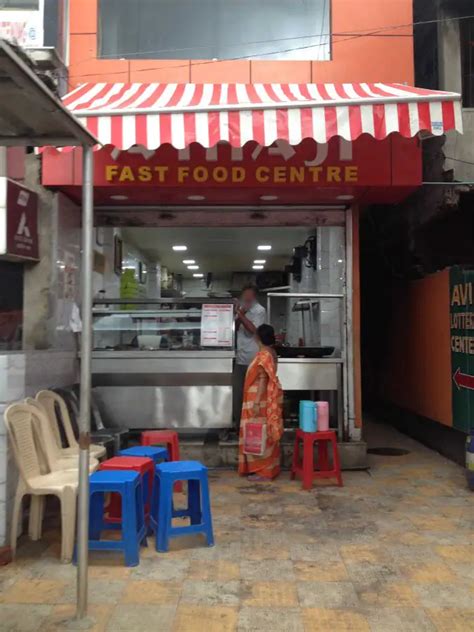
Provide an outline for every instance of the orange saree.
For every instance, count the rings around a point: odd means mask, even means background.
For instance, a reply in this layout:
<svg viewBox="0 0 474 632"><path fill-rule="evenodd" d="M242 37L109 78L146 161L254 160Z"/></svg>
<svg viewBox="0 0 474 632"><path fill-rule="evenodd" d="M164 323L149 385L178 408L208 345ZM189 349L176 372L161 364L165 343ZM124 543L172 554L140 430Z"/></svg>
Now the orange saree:
<svg viewBox="0 0 474 632"><path fill-rule="evenodd" d="M282 403L283 399L283 394L277 374L276 362L270 351L262 349L258 353L248 368L244 385L239 444L239 475L246 475L255 474L264 478L273 479L280 473L280 447L279 442L283 433ZM260 456L249 455L243 453L244 429L246 422L257 422L266 423L267 442L265 452ZM260 401L260 413L255 417L254 406L256 401L258 389L258 380L263 370L267 378L267 388Z"/></svg>

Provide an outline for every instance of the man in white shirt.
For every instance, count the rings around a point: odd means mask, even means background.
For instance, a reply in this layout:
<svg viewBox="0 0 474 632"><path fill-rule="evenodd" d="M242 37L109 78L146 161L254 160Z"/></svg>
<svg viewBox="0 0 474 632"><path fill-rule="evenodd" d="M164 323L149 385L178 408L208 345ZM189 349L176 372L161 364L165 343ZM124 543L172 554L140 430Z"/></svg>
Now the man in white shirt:
<svg viewBox="0 0 474 632"><path fill-rule="evenodd" d="M266 322L266 311L264 307L257 302L257 286L250 284L243 288L240 299L237 305L236 319L237 341L236 357L233 375L233 422L234 428L239 431L243 397L243 390L247 369L255 357L258 351L258 345L255 339L255 334L258 327Z"/></svg>

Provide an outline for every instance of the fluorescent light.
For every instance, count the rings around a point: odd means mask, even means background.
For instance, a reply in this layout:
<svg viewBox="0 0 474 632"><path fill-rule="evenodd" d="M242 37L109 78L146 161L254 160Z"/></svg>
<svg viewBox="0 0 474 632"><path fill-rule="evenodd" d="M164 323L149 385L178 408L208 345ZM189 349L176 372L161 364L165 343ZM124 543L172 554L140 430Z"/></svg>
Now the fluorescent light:
<svg viewBox="0 0 474 632"><path fill-rule="evenodd" d="M255 259L253 263L256 264L265 264L266 262L266 260L264 259Z"/></svg>
<svg viewBox="0 0 474 632"><path fill-rule="evenodd" d="M354 199L354 195L346 194L342 195L340 195L336 197L336 199L341 200L345 200L349 201Z"/></svg>
<svg viewBox="0 0 474 632"><path fill-rule="evenodd" d="M276 195L261 195L260 198L260 200L265 201L274 201L278 199L278 196Z"/></svg>
<svg viewBox="0 0 474 632"><path fill-rule="evenodd" d="M195 260L191 259L184 259L183 262L183 264L187 265L191 265L195 264Z"/></svg>
<svg viewBox="0 0 474 632"><path fill-rule="evenodd" d="M116 195L112 195L111 194L110 199L117 201L123 201L128 200L128 196L126 195L118 194Z"/></svg>
<svg viewBox="0 0 474 632"><path fill-rule="evenodd" d="M193 276L195 278L203 278L203 273L194 273Z"/></svg>
<svg viewBox="0 0 474 632"><path fill-rule="evenodd" d="M186 267L190 270L198 270L199 268L199 266L197 265L189 265Z"/></svg>
<svg viewBox="0 0 474 632"><path fill-rule="evenodd" d="M268 251L272 249L272 246L268 244L260 244L262 245L258 245L257 249L260 251Z"/></svg>
<svg viewBox="0 0 474 632"><path fill-rule="evenodd" d="M173 251L185 251L187 250L187 246L183 245L175 245L173 246L172 247Z"/></svg>
<svg viewBox="0 0 474 632"><path fill-rule="evenodd" d="M205 196L201 195L190 195L186 197L188 198L187 199L191 201L202 201L206 199Z"/></svg>
<svg viewBox="0 0 474 632"><path fill-rule="evenodd" d="M262 265L254 265L251 267L255 270L263 270L264 268L264 266Z"/></svg>

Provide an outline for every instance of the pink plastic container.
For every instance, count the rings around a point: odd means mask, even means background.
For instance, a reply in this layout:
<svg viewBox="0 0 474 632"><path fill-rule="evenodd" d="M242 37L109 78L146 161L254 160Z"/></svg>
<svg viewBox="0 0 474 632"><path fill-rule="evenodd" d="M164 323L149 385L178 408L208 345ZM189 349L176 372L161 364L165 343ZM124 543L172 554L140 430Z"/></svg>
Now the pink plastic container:
<svg viewBox="0 0 474 632"><path fill-rule="evenodd" d="M319 401L314 403L317 407L317 416L318 422L317 427L318 431L329 431L329 403L326 401Z"/></svg>

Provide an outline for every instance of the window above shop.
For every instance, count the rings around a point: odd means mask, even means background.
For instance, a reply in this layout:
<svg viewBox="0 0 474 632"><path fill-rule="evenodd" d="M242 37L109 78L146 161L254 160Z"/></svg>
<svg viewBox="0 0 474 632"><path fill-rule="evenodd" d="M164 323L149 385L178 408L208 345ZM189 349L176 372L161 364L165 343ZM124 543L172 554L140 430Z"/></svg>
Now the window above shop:
<svg viewBox="0 0 474 632"><path fill-rule="evenodd" d="M0 0L0 10L14 11L23 10L39 10L39 0Z"/></svg>
<svg viewBox="0 0 474 632"><path fill-rule="evenodd" d="M229 0L134 0L132 10L130 0L99 0L99 58L149 59L181 59L216 60L237 58L279 60L328 60L330 56L330 10L331 0Z"/></svg>
<svg viewBox="0 0 474 632"><path fill-rule="evenodd" d="M467 108L474 108L474 18L469 19L460 20L462 70L462 84L463 106Z"/></svg>

